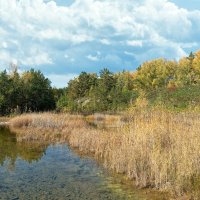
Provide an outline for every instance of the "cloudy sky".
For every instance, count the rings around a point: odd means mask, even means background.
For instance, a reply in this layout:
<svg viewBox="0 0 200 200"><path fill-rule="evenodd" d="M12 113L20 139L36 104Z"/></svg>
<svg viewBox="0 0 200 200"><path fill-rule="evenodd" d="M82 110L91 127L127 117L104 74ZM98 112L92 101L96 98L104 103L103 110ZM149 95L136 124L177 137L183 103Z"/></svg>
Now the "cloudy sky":
<svg viewBox="0 0 200 200"><path fill-rule="evenodd" d="M177 59L199 49L200 41L200 0L104 0L18 0L0 0L0 70L7 68L11 62L18 64L20 72L32 68L39 69L52 81L52 85L58 87L66 86L68 80L76 76L82 71L93 72L98 72L101 68L108 67L112 72L120 71L124 69L134 71L138 65L147 60L162 57L169 59Z"/></svg>

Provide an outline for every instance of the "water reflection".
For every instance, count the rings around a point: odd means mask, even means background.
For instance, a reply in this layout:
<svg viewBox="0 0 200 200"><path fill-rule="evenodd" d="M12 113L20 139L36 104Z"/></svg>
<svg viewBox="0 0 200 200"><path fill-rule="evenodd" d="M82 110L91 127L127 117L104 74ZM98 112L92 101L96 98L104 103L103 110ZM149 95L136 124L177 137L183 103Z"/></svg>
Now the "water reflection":
<svg viewBox="0 0 200 200"><path fill-rule="evenodd" d="M41 158L45 152L45 150L47 147L47 145L34 143L17 143L16 135L10 132L8 128L1 127L0 130L0 165L3 165L5 161L9 162L9 169L13 169L15 165L17 158L20 158L30 163L33 161L37 161L41 159Z"/></svg>
<svg viewBox="0 0 200 200"><path fill-rule="evenodd" d="M8 129L0 129L0 200L21 199L32 200L30 199L63 200L111 200L160 200L169 199L155 193L147 193L147 191L140 191L132 188L120 183L120 178L111 176L107 173L93 160L89 158L82 158L70 150L67 145L50 145L48 146L40 144L22 143L17 143L16 138Z"/></svg>

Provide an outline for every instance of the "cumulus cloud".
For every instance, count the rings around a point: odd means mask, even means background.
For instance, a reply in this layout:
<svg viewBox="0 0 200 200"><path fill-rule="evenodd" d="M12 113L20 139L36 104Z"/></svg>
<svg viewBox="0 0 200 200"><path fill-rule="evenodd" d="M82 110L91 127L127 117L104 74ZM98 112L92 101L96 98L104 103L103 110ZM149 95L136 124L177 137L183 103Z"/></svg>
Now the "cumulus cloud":
<svg viewBox="0 0 200 200"><path fill-rule="evenodd" d="M200 31L200 10L196 9L187 9L187 5L183 8L174 1L166 0L114 0L54 0L0 0L0 65L9 63L13 60L17 60L19 64L23 66L28 65L34 67L40 68L47 74L63 73L76 74L85 69L89 71L99 70L100 67L108 66L114 71L132 67L133 69L146 60L163 56L172 59L178 59L191 51L195 51L200 43L199 33ZM94 62L98 65L94 70ZM97 52L102 52L99 56Z"/></svg>

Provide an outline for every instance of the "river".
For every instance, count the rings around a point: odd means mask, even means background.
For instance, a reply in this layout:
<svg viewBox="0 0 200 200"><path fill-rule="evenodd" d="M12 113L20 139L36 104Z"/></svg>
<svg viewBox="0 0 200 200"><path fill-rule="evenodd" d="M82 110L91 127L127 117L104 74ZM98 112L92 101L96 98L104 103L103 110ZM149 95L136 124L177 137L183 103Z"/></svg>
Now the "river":
<svg viewBox="0 0 200 200"><path fill-rule="evenodd" d="M27 200L31 199L46 200L104 200L108 199L111 200L143 200L147 199L158 200L165 199L163 194L162 196L156 192L150 192L146 190L140 190L134 189L134 187L123 183L122 179L117 176L112 175L104 169L90 157L82 157L73 151L66 145L38 144L40 143L18 143L15 135L5 128L0 128L0 199L5 200Z"/></svg>

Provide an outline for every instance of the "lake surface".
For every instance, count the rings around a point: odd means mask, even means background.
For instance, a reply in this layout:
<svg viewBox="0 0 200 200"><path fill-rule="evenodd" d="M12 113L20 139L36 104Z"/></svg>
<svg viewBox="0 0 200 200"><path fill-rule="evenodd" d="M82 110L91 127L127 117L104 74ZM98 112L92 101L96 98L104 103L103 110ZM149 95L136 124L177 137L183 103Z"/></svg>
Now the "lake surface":
<svg viewBox="0 0 200 200"><path fill-rule="evenodd" d="M22 199L26 200L31 199L36 199L40 200L44 199L53 200L59 199L60 200L107 200L105 199L114 200L139 200L150 199L155 200L166 199L153 193L146 194L147 192L134 189L126 184L122 184L120 179L116 176L112 176L107 172L92 159L90 158L83 158L76 154L66 145L52 145L32 143L18 143L14 134L10 133L8 129L0 128L0 199L5 200L15 200Z"/></svg>

